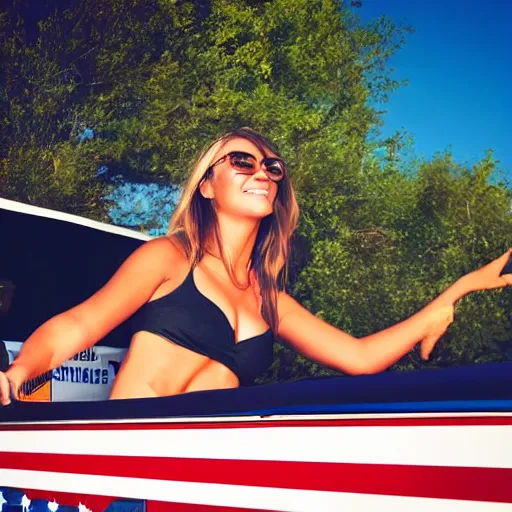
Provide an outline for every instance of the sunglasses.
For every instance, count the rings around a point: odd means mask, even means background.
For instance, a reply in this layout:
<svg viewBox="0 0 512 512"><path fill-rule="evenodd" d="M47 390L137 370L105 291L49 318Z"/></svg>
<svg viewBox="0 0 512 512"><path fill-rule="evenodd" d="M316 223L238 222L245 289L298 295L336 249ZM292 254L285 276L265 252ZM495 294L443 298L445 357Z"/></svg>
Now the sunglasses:
<svg viewBox="0 0 512 512"><path fill-rule="evenodd" d="M206 175L210 175L214 167L219 164L228 159L231 167L240 173L250 175L257 173L261 169L263 169L269 179L275 182L281 181L286 176L286 168L283 160L272 157L265 158L258 163L257 159L252 154L238 151L234 151L225 155L213 163L206 171Z"/></svg>

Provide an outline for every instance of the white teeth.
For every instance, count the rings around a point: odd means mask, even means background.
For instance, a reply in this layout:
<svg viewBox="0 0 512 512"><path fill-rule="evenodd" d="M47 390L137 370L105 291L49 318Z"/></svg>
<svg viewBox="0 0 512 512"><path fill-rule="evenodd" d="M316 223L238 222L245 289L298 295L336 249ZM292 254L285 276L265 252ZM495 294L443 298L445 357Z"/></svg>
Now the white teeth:
<svg viewBox="0 0 512 512"><path fill-rule="evenodd" d="M259 189L251 189L244 191L247 193L259 195L263 195L268 196L268 192L267 190Z"/></svg>

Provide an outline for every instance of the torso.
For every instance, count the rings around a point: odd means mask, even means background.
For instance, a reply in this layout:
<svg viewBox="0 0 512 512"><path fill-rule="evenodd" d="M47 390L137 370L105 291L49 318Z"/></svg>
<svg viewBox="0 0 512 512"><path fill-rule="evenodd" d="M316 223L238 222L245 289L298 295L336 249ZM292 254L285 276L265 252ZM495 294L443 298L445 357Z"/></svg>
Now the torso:
<svg viewBox="0 0 512 512"><path fill-rule="evenodd" d="M238 387L239 383L237 375L223 364L206 356L173 343L159 335L144 330L133 334L129 350L112 388L111 398L136 398L172 395L184 392ZM227 279L220 266L220 261L207 255L193 271L193 278L198 291L219 308L234 331L235 342L243 342L268 330L268 326L261 316L259 293L254 285L241 290ZM163 298L173 292L185 281L190 271L187 260L183 257L174 267L167 278L155 291L149 302Z"/></svg>

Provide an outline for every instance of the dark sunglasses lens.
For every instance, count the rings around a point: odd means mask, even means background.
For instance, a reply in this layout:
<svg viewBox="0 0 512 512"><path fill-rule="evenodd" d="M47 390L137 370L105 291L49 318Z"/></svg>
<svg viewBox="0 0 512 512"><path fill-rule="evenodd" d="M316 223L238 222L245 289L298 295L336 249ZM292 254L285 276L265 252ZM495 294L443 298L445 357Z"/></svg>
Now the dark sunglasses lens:
<svg viewBox="0 0 512 512"><path fill-rule="evenodd" d="M252 173L256 172L258 165L254 156L243 152L234 152L230 154L230 162L232 167L242 172L248 173ZM282 161L272 158L266 158L262 162L268 177L274 181L279 181L285 176L285 169Z"/></svg>
<svg viewBox="0 0 512 512"><path fill-rule="evenodd" d="M284 165L280 161L269 159L264 161L265 168L270 179L277 181L281 180L284 176L285 171L284 170Z"/></svg>
<svg viewBox="0 0 512 512"><path fill-rule="evenodd" d="M234 168L239 169L243 171L253 171L255 168L255 160L249 155L241 153L235 153L231 155L231 164Z"/></svg>

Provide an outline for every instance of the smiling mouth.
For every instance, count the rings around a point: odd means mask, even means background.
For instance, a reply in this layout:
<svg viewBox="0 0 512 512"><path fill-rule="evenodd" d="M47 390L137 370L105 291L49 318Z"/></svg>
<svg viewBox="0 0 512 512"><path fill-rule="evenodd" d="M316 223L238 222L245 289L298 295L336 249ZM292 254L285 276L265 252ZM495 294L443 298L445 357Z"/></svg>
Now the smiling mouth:
<svg viewBox="0 0 512 512"><path fill-rule="evenodd" d="M254 195L262 195L260 196L268 197L269 193L268 190L260 189L249 189L245 191L244 192L244 193Z"/></svg>

